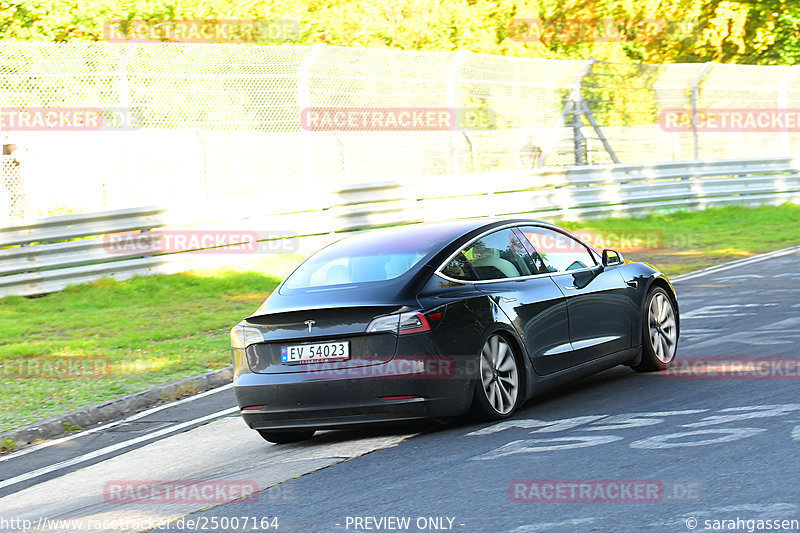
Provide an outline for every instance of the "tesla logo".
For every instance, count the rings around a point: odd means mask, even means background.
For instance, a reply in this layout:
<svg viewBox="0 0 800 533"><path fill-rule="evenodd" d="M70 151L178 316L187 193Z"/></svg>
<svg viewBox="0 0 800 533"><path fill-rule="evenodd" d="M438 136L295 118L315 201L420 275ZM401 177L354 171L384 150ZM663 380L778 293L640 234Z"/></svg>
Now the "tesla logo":
<svg viewBox="0 0 800 533"><path fill-rule="evenodd" d="M303 323L308 327L308 332L311 333L313 325L315 324L315 321L313 320L307 320Z"/></svg>

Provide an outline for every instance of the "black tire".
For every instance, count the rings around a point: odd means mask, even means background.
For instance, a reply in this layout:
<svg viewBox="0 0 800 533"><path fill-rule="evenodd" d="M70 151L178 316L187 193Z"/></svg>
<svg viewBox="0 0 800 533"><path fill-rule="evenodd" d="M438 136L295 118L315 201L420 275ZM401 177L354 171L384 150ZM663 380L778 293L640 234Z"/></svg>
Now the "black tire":
<svg viewBox="0 0 800 533"><path fill-rule="evenodd" d="M649 292L645 301L644 312L642 318L642 353L640 363L631 366L636 372L647 372L664 370L673 364L677 353L678 329L674 305L668 293L662 287L654 287Z"/></svg>
<svg viewBox="0 0 800 533"><path fill-rule="evenodd" d="M257 430L261 437L270 442L277 444L284 444L302 441L309 439L315 434L315 430L276 430L272 431L268 430Z"/></svg>
<svg viewBox="0 0 800 533"><path fill-rule="evenodd" d="M521 376L519 361L512 345L500 334L494 333L486 340L480 354L472 406L472 415L481 420L500 420L508 418L514 413L521 401L522 395L521 386L523 382Z"/></svg>

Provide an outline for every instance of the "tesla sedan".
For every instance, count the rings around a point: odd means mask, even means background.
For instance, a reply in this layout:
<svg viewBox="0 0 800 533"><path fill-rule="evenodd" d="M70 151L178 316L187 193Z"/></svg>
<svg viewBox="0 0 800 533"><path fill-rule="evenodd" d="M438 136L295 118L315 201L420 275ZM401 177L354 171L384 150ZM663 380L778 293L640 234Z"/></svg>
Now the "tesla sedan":
<svg viewBox="0 0 800 533"><path fill-rule="evenodd" d="M361 424L430 418L443 419L468 414L491 420L507 418L527 399L556 385L621 364L642 372L664 369L674 361L679 333L678 307L674 287L658 269L646 263L627 261L616 250L598 250L555 225L537 220L471 220L395 227L356 234L329 245L309 257L286 278L257 311L231 330L235 395L244 421L268 441L280 443L309 439L317 429L345 428Z"/></svg>

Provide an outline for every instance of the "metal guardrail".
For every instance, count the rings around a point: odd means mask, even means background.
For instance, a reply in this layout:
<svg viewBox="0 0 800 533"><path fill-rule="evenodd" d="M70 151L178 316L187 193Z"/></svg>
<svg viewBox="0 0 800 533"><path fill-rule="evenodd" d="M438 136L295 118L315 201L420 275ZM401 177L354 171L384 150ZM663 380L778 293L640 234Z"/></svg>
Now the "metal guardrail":
<svg viewBox="0 0 800 533"><path fill-rule="evenodd" d="M159 208L149 207L99 213L50 217L0 229L0 297L11 295L34 295L58 291L71 284L82 283L106 277L121 279L153 273L161 258L143 255L138 252L108 254L104 236L126 232L145 231L161 226L161 216L164 212Z"/></svg>
<svg viewBox="0 0 800 533"><path fill-rule="evenodd" d="M791 157L773 157L729 160L667 162L654 164L629 164L573 167L552 167L531 171L495 172L410 180L404 183L389 182L352 186L339 191L341 202L331 210L339 214L338 229L365 229L377 226L472 217L523 214L544 218L582 218L638 215L656 211L694 209L731 204L758 205L800 201L800 165Z"/></svg>
<svg viewBox="0 0 800 533"><path fill-rule="evenodd" d="M328 193L298 200L297 192L287 191L283 197L270 197L270 205L282 207L263 217L241 211L222 222L195 220L210 232L219 227L288 228L292 231L272 231L269 240L286 234L289 240L393 225L462 218L524 214L533 218L587 218L603 216L626 216L682 209L695 209L732 204L753 205L800 203L800 165L791 157L762 158L572 167L554 167L525 171L504 171L448 176L421 177L398 182L365 183L336 189ZM140 208L92 214L53 217L0 229L0 296L40 294L60 290L66 286L108 276L122 278L159 272L159 265L169 261L188 270L190 262L185 253L174 253L168 256L143 256L138 252L108 254L104 247L104 235L133 231L144 231L164 226L163 213L159 208Z"/></svg>

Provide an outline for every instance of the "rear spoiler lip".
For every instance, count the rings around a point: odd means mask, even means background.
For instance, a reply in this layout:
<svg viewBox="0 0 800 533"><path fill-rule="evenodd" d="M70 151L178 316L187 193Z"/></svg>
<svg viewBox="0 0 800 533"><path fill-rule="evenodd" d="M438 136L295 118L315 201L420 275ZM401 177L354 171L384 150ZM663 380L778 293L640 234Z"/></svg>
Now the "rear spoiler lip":
<svg viewBox="0 0 800 533"><path fill-rule="evenodd" d="M283 308L254 313L243 320L247 321L253 319L265 317L273 315L279 315L287 313L300 312L306 312L323 311L341 308L351 309L356 308L367 308L371 307L378 308L393 308L395 313L420 309L418 305L415 301L410 307L407 303L396 302L350 302L332 306L327 305L313 306L288 306ZM382 313L386 315L392 313Z"/></svg>

